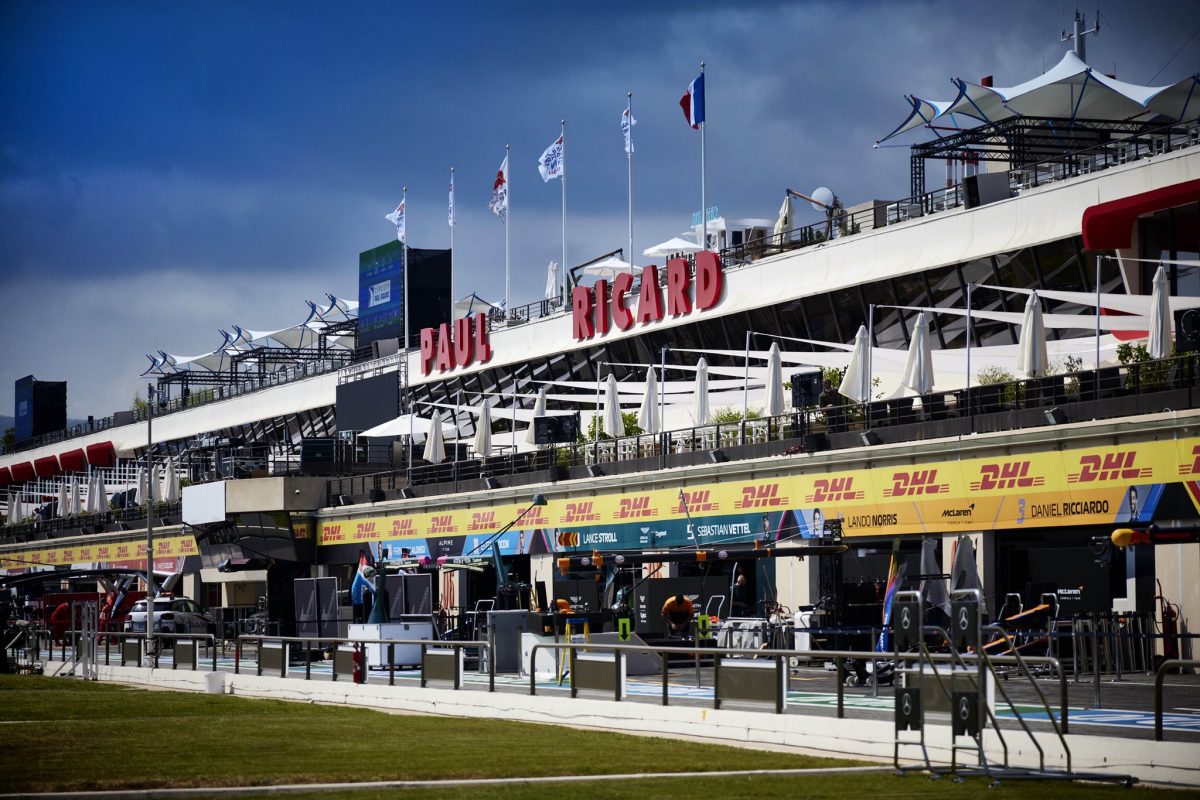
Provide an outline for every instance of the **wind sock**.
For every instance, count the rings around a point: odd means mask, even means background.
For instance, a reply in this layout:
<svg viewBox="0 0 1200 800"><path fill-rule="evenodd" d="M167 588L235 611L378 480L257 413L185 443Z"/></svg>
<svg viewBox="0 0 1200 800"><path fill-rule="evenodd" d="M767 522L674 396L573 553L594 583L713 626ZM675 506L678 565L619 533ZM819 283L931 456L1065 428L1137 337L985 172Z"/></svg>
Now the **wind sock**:
<svg viewBox="0 0 1200 800"><path fill-rule="evenodd" d="M901 562L899 551L899 540L894 540L888 579L886 587L883 608L883 627L876 646L876 652L887 652L889 648L889 638L888 627L891 621L893 606L896 593L903 582L907 566Z"/></svg>

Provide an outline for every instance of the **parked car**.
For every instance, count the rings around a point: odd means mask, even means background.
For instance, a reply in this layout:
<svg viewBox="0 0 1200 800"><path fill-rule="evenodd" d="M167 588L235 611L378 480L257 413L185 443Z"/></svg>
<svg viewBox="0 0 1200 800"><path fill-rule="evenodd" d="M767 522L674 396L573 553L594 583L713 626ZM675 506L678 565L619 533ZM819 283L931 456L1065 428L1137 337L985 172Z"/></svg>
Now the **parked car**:
<svg viewBox="0 0 1200 800"><path fill-rule="evenodd" d="M215 619L204 612L198 604L190 598L164 595L154 598L154 633L180 633L207 634L214 633L216 629ZM146 620L147 604L143 598L134 604L131 611L126 617L124 627L125 633L140 633L146 631Z"/></svg>

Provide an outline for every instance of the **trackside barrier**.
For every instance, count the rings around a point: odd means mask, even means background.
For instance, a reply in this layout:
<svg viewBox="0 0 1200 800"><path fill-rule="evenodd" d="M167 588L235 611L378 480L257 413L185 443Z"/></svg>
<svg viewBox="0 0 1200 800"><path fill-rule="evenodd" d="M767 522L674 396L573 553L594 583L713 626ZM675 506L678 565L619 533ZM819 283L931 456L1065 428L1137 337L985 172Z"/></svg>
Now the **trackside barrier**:
<svg viewBox="0 0 1200 800"><path fill-rule="evenodd" d="M1186 659L1171 659L1163 662L1157 671L1155 677L1154 699L1155 705L1155 741L1164 741L1163 716L1163 700L1162 695L1165 676L1169 670L1179 667L1193 667L1200 666L1200 660Z"/></svg>
<svg viewBox="0 0 1200 800"><path fill-rule="evenodd" d="M155 633L150 639L172 642L172 670L176 670L182 665L194 671L198 669L201 661L197 646L200 642L210 651L209 670L216 672L218 656L216 637L212 634L182 633ZM107 667L111 662L112 649L109 645L113 639L119 643L120 666L127 666L131 662L141 668L143 651L151 659L153 668L159 668L162 647L150 648L146 632L102 632L97 635L97 639L107 639L104 648L104 663ZM61 660L66 661L66 638L77 643L82 631L69 630L61 642ZM51 642L51 655L53 652L53 642Z"/></svg>
<svg viewBox="0 0 1200 800"><path fill-rule="evenodd" d="M420 648L421 686L425 687L428 680L453 680L456 689L462 688L462 652L468 649L484 650L488 645L487 641L335 638L241 635L236 640L234 672L240 675L243 647L244 643L254 642L257 646L256 675L262 675L264 668L278 672L279 677L287 677L290 650L293 645L301 645L305 656L305 680L311 679L312 654L314 649L334 648L332 679L336 681L340 675L361 673L364 683L366 672L366 645L387 646L388 685L395 686L395 647L400 646L415 646ZM495 662L488 658L489 692L495 692ZM446 663L446 650L454 653L454 665ZM351 647L352 651L345 651L342 647Z"/></svg>

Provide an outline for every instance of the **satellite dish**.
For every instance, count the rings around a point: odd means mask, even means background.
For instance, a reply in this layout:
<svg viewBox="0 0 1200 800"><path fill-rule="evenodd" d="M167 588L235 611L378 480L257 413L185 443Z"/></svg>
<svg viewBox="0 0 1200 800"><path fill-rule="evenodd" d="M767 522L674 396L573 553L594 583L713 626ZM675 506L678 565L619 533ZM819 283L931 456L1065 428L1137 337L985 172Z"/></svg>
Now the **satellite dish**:
<svg viewBox="0 0 1200 800"><path fill-rule="evenodd" d="M827 187L822 186L813 191L810 200L810 204L814 210L821 211L825 211L834 205L835 196L832 190Z"/></svg>

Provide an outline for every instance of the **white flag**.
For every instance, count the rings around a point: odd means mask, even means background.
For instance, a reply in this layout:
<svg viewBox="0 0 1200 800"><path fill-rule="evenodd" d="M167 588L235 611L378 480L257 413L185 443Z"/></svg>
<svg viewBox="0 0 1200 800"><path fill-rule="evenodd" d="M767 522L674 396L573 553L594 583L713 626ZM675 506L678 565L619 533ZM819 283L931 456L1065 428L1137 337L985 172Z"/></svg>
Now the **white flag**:
<svg viewBox="0 0 1200 800"><path fill-rule="evenodd" d="M564 166L563 150L564 140L561 134L544 152L538 162L538 167L544 182L564 176Z"/></svg>
<svg viewBox="0 0 1200 800"><path fill-rule="evenodd" d="M632 140L631 128L638 123L632 116L628 108L623 111L622 115L621 126L624 137L625 145L625 151L628 155L634 151Z"/></svg>
<svg viewBox="0 0 1200 800"><path fill-rule="evenodd" d="M450 180L449 192L448 211L448 224L451 228L455 226L454 190L454 178L452 172Z"/></svg>
<svg viewBox="0 0 1200 800"><path fill-rule="evenodd" d="M508 206L508 157L507 154L495 178L492 197L488 204L493 213L502 219L506 217Z"/></svg>
<svg viewBox="0 0 1200 800"><path fill-rule="evenodd" d="M388 214L385 218L396 226L397 239L402 242L406 240L405 202L403 200L392 213Z"/></svg>

